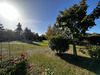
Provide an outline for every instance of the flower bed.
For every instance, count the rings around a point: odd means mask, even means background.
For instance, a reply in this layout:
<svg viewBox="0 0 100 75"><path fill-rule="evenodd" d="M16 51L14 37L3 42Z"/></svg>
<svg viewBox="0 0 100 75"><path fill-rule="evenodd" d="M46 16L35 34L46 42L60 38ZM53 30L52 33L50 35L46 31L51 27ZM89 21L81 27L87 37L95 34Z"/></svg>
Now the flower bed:
<svg viewBox="0 0 100 75"><path fill-rule="evenodd" d="M22 52L20 57L13 57L9 59L3 60L0 64L0 75L26 75L28 70L26 70L31 68L31 67L28 62L27 52L26 55L26 57Z"/></svg>

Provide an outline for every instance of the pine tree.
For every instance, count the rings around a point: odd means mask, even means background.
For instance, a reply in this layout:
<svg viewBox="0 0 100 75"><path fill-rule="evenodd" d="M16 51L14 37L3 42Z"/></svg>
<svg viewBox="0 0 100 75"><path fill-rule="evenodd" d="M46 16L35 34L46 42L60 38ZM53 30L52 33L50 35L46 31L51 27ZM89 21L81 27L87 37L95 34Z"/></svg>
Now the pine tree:
<svg viewBox="0 0 100 75"><path fill-rule="evenodd" d="M0 24L0 41L3 41L3 31L4 29L2 24Z"/></svg>
<svg viewBox="0 0 100 75"><path fill-rule="evenodd" d="M17 39L20 40L21 40L22 36L22 31L23 31L21 26L22 26L19 22L16 29L16 31L15 29Z"/></svg>

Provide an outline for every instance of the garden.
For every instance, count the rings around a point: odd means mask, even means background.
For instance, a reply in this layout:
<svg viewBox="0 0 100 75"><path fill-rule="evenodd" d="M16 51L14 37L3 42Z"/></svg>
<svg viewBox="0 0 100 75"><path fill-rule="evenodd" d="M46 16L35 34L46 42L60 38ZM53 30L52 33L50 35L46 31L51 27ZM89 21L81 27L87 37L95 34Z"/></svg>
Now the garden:
<svg viewBox="0 0 100 75"><path fill-rule="evenodd" d="M44 35L41 30L45 31L45 26L43 27L39 25L37 25L37 21L39 23L42 23L42 21L39 21L31 19L27 20L22 20L23 25L25 22L27 26L28 23L30 28L24 25L22 28L22 24L19 22L16 29L12 29L4 28L5 24L4 25L0 23L0 75L100 75L100 33L88 33L87 31L91 29L92 27L96 26L96 23L95 23L97 19L100 19L100 0L97 5L90 14L87 14L88 4L87 6L86 0L82 0L78 3L80 4L73 4L73 6L69 7L69 8L62 11L59 11L59 15L57 14L59 16L56 16L56 21L52 27L52 25L48 25L47 32L46 30ZM4 3L6 4L1 4L0 7L1 10L6 8L8 6L10 11L10 7L9 4L8 4ZM10 19L5 13L0 11L0 15L5 16L8 18ZM40 29L35 29L36 25L38 26L40 26ZM42 34L40 36L38 33L32 32L33 31L36 31ZM36 24L35 27L32 23L36 21ZM14 14L12 18L14 19ZM40 18L39 16L39 20L42 20ZM9 14L8 10L4 10L7 11ZM8 22L12 22L14 21L10 21ZM48 5L44 6L47 7L47 6ZM49 17L51 13L50 12ZM99 30L98 28L100 27L96 28ZM31 5L30 3L29 6Z"/></svg>

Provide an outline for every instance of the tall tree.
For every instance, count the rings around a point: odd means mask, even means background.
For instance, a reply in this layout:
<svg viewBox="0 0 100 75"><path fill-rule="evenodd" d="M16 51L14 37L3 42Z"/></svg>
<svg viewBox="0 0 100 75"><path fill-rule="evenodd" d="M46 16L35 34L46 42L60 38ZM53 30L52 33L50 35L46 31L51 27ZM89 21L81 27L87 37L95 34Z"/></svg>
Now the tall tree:
<svg viewBox="0 0 100 75"><path fill-rule="evenodd" d="M47 30L46 35L47 38L53 35L51 25L49 25Z"/></svg>
<svg viewBox="0 0 100 75"><path fill-rule="evenodd" d="M40 36L41 40L46 40L46 36L43 34Z"/></svg>
<svg viewBox="0 0 100 75"><path fill-rule="evenodd" d="M16 33L16 36L18 40L21 40L22 36L22 31L23 31L21 26L23 26L19 23L18 23L16 31L15 29Z"/></svg>
<svg viewBox="0 0 100 75"><path fill-rule="evenodd" d="M70 8L68 10L66 9L63 11L58 12L61 14L59 15L58 16L56 20L57 26L63 29L65 29L67 27L70 31L72 36L73 44L73 53L76 57L77 55L77 54L74 38L75 33L77 36L80 35L81 35L81 36L85 34L85 33L88 29L93 27L95 24L94 20L91 16L90 18L90 15L86 15L87 12L86 11L88 7L86 3L86 0L82 0L78 5L76 4L75 4Z"/></svg>
<svg viewBox="0 0 100 75"><path fill-rule="evenodd" d="M51 25L49 25L47 30L46 35L47 38L51 36L57 35L61 33L61 30L57 27L56 22L53 26L52 28Z"/></svg>
<svg viewBox="0 0 100 75"><path fill-rule="evenodd" d="M56 24L54 24L53 28L52 26L52 31L53 35L55 35L59 32L58 31Z"/></svg>
<svg viewBox="0 0 100 75"><path fill-rule="evenodd" d="M28 30L27 26L24 31L24 36L26 40L32 40L33 34L29 28Z"/></svg>
<svg viewBox="0 0 100 75"><path fill-rule="evenodd" d="M100 0L99 1L99 2L97 6L89 16L90 17L94 19L98 19L100 16Z"/></svg>
<svg viewBox="0 0 100 75"><path fill-rule="evenodd" d="M0 24L0 41L3 41L3 37L4 33L3 35L4 29L4 28L2 24Z"/></svg>
<svg viewBox="0 0 100 75"><path fill-rule="evenodd" d="M5 41L10 41L15 40L15 36L16 38L15 33L15 32L11 30L7 29L5 29L4 33L4 37Z"/></svg>
<svg viewBox="0 0 100 75"><path fill-rule="evenodd" d="M3 31L3 26L4 25L0 24L0 31Z"/></svg>
<svg viewBox="0 0 100 75"><path fill-rule="evenodd" d="M36 39L37 41L39 37L39 34L37 33L34 34Z"/></svg>

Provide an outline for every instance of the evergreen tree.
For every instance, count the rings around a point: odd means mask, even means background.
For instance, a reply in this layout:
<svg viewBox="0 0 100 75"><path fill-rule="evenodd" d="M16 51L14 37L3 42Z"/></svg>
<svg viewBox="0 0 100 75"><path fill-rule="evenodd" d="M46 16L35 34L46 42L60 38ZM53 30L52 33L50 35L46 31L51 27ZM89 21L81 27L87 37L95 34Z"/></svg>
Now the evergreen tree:
<svg viewBox="0 0 100 75"><path fill-rule="evenodd" d="M2 24L0 24L0 41L3 41L3 34L4 36L3 32L4 28Z"/></svg>
<svg viewBox="0 0 100 75"><path fill-rule="evenodd" d="M16 31L15 29L16 34L16 38L19 40L21 40L22 36L22 31L23 31L21 26L23 26L19 23L18 23Z"/></svg>
<svg viewBox="0 0 100 75"><path fill-rule="evenodd" d="M29 28L28 30L27 26L24 31L24 34L25 40L32 40L33 34Z"/></svg>
<svg viewBox="0 0 100 75"><path fill-rule="evenodd" d="M3 31L3 26L4 25L0 24L0 32Z"/></svg>

